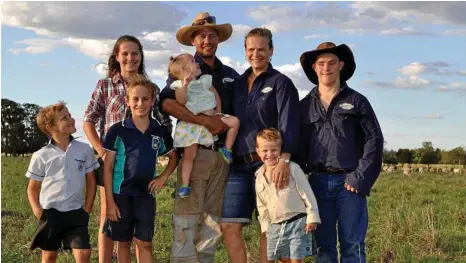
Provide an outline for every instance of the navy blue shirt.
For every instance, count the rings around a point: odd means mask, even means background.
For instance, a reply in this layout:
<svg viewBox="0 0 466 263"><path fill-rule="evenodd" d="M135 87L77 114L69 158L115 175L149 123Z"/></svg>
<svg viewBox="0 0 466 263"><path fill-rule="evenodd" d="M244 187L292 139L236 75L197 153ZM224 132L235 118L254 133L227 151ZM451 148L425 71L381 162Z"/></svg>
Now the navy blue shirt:
<svg viewBox="0 0 466 263"><path fill-rule="evenodd" d="M136 128L131 118L128 118L123 121L115 124L109 129L104 141L104 148L111 151L116 152L113 175L113 193L132 196L141 196L150 194L148 187L149 182L157 176L156 169L157 157L169 153L173 148L173 141L169 131L166 127L162 126L155 120L151 119L148 129L143 133Z"/></svg>
<svg viewBox="0 0 466 263"><path fill-rule="evenodd" d="M212 75L212 85L216 90L220 97L222 105L222 113L229 114L233 114L233 95L234 81L239 74L232 68L223 64L218 58L215 58L214 67L212 68L202 60L202 58L196 53L194 56L196 62L199 64L202 74L207 74ZM167 80L167 84L159 96L160 100L159 106L162 113L164 109L161 109L161 105L164 99L176 99L175 92L170 86L174 80L170 75ZM226 133L219 135L219 140L215 142L223 145L226 137Z"/></svg>
<svg viewBox="0 0 466 263"><path fill-rule="evenodd" d="M248 91L247 78L253 72L251 67L237 79L234 91L234 115L240 119L240 128L235 142L234 155L239 156L255 152L256 150L256 136L258 132L265 128L276 128L281 132L283 139L283 143L282 152L289 153L296 153L297 151L299 128L299 114L298 107L299 99L298 92L291 80L285 75L276 70L269 64L267 70L255 78L250 94Z"/></svg>
<svg viewBox="0 0 466 263"><path fill-rule="evenodd" d="M351 170L345 181L365 195L369 195L371 189L381 171L384 139L375 113L366 97L342 83L342 87L330 104L326 112L318 96L316 87L304 98L300 102L301 122L299 163L305 172L310 172L330 167Z"/></svg>

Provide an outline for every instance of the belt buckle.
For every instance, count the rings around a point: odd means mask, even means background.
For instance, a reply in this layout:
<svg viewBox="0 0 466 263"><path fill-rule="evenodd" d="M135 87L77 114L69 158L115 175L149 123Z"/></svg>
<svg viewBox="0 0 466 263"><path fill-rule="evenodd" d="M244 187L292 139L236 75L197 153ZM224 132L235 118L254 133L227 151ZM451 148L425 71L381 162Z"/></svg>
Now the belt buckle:
<svg viewBox="0 0 466 263"><path fill-rule="evenodd" d="M249 163L254 161L252 154L246 154L248 155L244 155L243 158L243 159L245 163Z"/></svg>

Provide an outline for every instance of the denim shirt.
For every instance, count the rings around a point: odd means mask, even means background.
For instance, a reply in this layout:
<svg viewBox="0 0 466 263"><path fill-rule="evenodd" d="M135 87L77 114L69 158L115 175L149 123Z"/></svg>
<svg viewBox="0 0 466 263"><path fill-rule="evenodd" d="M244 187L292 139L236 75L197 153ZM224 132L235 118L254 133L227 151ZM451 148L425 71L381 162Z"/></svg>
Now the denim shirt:
<svg viewBox="0 0 466 263"><path fill-rule="evenodd" d="M239 156L255 152L256 144L256 136L258 132L265 128L275 128L281 132L283 139L283 145L282 152L287 153L297 153L299 126L299 116L298 107L299 99L298 92L291 80L285 75L276 70L269 64L267 70L255 78L251 91L248 94L248 89L247 80L252 71L252 67L248 69L237 79L234 91L234 102L233 107L235 116L239 118L241 124L239 130L234 149L235 155Z"/></svg>
<svg viewBox="0 0 466 263"><path fill-rule="evenodd" d="M351 170L345 181L363 194L368 195L381 170L383 153L383 135L375 113L366 97L342 83L341 89L333 99L326 112L319 99L316 86L299 104L301 114L300 151L298 161L305 172L310 172L328 167Z"/></svg>

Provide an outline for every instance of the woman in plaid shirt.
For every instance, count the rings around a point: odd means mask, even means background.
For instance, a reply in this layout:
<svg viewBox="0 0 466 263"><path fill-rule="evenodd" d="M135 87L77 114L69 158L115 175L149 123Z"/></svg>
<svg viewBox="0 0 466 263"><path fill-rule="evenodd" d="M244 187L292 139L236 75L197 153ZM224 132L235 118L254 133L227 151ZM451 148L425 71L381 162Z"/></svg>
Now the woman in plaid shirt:
<svg viewBox="0 0 466 263"><path fill-rule="evenodd" d="M112 125L125 119L129 113L125 101L127 82L129 79L137 74L147 77L145 70L143 48L139 40L133 36L125 35L118 38L114 45L112 53L108 60L108 74L107 78L99 80L86 109L84 117L84 131L89 141L100 157L101 167L103 166L101 161L105 154L102 143L108 130ZM111 261L113 246L113 241L104 236L101 230L105 221L106 205L105 190L103 186L103 172L100 172L97 181L100 188L101 211L100 226L98 236L99 263L110 263ZM152 113L152 117L165 126L171 131L171 120L168 115L164 115L159 112L158 107L154 105ZM159 88L154 84L156 101L158 103Z"/></svg>

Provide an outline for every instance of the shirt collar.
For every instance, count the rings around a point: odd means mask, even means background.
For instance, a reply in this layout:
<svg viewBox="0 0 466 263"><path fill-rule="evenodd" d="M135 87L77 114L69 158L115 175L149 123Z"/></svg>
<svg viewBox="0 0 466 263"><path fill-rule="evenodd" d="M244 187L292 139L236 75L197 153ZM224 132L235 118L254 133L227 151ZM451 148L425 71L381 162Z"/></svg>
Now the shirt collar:
<svg viewBox="0 0 466 263"><path fill-rule="evenodd" d="M119 72L115 74L112 78L112 82L115 84L119 83L117 82L121 82L125 83L124 82L122 78L120 73Z"/></svg>
<svg viewBox="0 0 466 263"><path fill-rule="evenodd" d="M195 60L199 65L201 67L206 66L210 68L210 66L205 63L203 59L199 56L197 52L196 52L194 56ZM214 66L214 68L212 69L216 69L224 65L223 64L215 55Z"/></svg>
<svg viewBox="0 0 466 263"><path fill-rule="evenodd" d="M274 69L271 63L269 62L268 66L266 71L261 73L258 77L261 76L269 76L273 74L274 70ZM244 78L247 78L252 72L252 67L250 67L243 73L242 77Z"/></svg>
<svg viewBox="0 0 466 263"><path fill-rule="evenodd" d="M47 146L52 145L56 145L57 143L51 136L49 140L49 141L47 145ZM72 141L74 140L78 138L79 138L81 137L76 137L76 138L71 135L69 136L70 140L70 143L74 142Z"/></svg>
<svg viewBox="0 0 466 263"><path fill-rule="evenodd" d="M318 85L316 86L312 89L310 93L311 95L312 96L318 98ZM338 93L343 91L348 87L346 82L344 81L342 81L340 85L340 89Z"/></svg>
<svg viewBox="0 0 466 263"><path fill-rule="evenodd" d="M123 127L131 129L137 129L137 128L134 123L131 117L130 117L123 120L122 125ZM154 118L149 118L150 121L149 126L147 130L151 130L155 128L160 125L157 120L153 119Z"/></svg>

